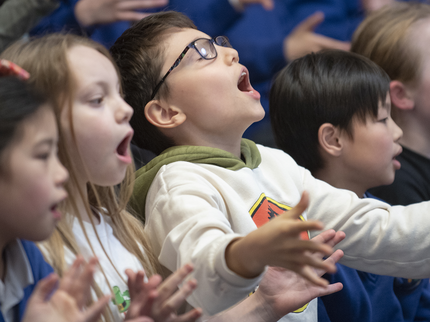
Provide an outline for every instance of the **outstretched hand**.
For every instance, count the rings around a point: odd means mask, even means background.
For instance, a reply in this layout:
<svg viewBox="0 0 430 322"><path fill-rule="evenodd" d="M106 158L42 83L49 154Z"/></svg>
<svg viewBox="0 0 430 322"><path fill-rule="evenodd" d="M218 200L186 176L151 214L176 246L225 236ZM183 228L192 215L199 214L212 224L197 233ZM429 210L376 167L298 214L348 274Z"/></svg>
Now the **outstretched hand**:
<svg viewBox="0 0 430 322"><path fill-rule="evenodd" d="M272 312L274 321L276 321L285 315L302 307L314 298L331 294L340 291L344 286L340 283L336 283L324 286L318 286L310 282L294 272L277 267L269 267L260 284L259 287L253 296L256 296L262 305ZM336 232L332 229L324 232L312 239L315 242L319 242L333 246L343 239L345 235L343 232ZM342 250L337 250L326 260L334 264L340 260L343 256ZM326 273L324 270L315 270L319 277ZM315 253L315 257L321 258L321 254Z"/></svg>
<svg viewBox="0 0 430 322"><path fill-rule="evenodd" d="M140 10L158 8L168 4L168 0L79 0L75 6L74 11L77 20L82 27L88 27L97 24L105 24L120 21L138 21L149 15L151 13L143 13L138 11Z"/></svg>
<svg viewBox="0 0 430 322"><path fill-rule="evenodd" d="M227 265L232 271L241 276L249 278L255 277L262 273L266 265L281 267L288 269L297 273L314 284L321 286L325 286L329 283L317 274L312 268L322 269L328 272L336 272L335 265L330 261L324 261L312 254L318 252L325 256L331 255L333 251L332 247L324 243L301 239L301 233L311 230L319 230L323 229L322 223L313 220L305 221L299 220L300 215L305 211L308 205L308 194L304 192L300 201L295 207L271 220L246 236L232 241L226 248L226 261Z"/></svg>
<svg viewBox="0 0 430 322"><path fill-rule="evenodd" d="M144 273L141 271L135 273L131 270L126 271L128 278L128 284L131 301L130 307L127 314L126 322L139 316L149 316L156 322L193 322L197 320L202 313L200 309L194 309L182 315L178 315L176 311L185 301L197 286L197 282L193 279L187 281L178 291L178 285L182 283L187 276L192 272L193 268L191 264L186 264L168 277L163 283L159 275L151 276L146 284L144 281Z"/></svg>
<svg viewBox="0 0 430 322"><path fill-rule="evenodd" d="M348 51L350 50L350 43L337 40L321 35L315 33L314 31L317 26L324 21L324 14L321 12L316 12L297 25L293 30L284 40L284 57L288 62L312 52L317 52L324 49L336 49Z"/></svg>

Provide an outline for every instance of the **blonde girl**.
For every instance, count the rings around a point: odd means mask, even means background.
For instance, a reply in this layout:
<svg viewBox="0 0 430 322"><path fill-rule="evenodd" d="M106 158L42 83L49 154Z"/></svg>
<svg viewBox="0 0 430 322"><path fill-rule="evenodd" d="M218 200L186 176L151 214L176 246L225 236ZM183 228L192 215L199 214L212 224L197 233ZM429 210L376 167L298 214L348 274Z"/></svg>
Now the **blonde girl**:
<svg viewBox="0 0 430 322"><path fill-rule="evenodd" d="M114 292L114 298L109 309L103 314L105 321L120 321L124 318L131 319L146 315L152 316L158 321L194 321L200 314L200 310L192 310L181 316L177 316L174 311L197 285L193 279L185 283L181 290L174 294L176 287L193 269L188 264L159 286L161 279L157 276L151 277L147 284L143 284L143 274L139 272L132 285L127 285L125 271L128 267L134 271L143 269L149 277L157 272L157 265L144 234L142 224L126 210L132 187L134 170L129 146L133 133L129 123L133 110L126 104L121 96L119 72L108 52L103 46L88 39L72 35L50 35L24 43L17 43L1 54L31 72L30 83L47 96L54 108L59 127L59 158L71 174L66 186L69 197L61 206L62 212L67 215L60 221L54 234L42 247L46 257L60 276L80 253L86 258L97 255L101 265L100 274L95 275L95 292L99 298L105 293Z"/></svg>

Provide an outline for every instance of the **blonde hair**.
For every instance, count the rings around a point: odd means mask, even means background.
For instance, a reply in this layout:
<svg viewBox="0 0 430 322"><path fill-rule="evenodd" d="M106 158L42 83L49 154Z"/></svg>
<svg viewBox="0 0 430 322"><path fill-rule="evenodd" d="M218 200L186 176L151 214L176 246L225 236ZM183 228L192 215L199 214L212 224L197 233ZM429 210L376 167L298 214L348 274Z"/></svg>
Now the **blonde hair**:
<svg viewBox="0 0 430 322"><path fill-rule="evenodd" d="M352 40L351 51L362 55L372 60L385 70L389 76L391 80L398 80L404 83L414 86L419 79L422 61L423 61L421 51L411 44L409 37L415 24L425 19L430 19L430 5L421 3L415 3L397 2L382 8L369 15L360 25L355 32Z"/></svg>
<svg viewBox="0 0 430 322"><path fill-rule="evenodd" d="M63 213L72 214L77 217L91 249L93 249L84 228L81 214L77 210L77 197L84 201L86 210L91 221L93 217L91 209L94 208L111 218L114 235L129 252L136 256L144 268L147 275L153 275L157 270L159 265L151 250L143 229L143 224L126 210L127 205L132 192L134 180L134 165L127 167L126 175L119 188L98 186L91 183L87 184L88 198L84 197L84 192L78 189L76 168L70 154L70 150L66 148L64 132L59 121L64 109L68 109L72 138L75 139L73 120L71 116L73 101L76 90L75 80L67 59L67 52L74 46L86 46L99 52L110 60L115 68L120 79L118 68L105 47L89 39L69 34L53 34L44 37L33 39L28 42L20 42L16 43L3 52L1 56L18 64L29 72L31 76L29 82L33 84L35 88L45 94L54 107L60 134L59 143L59 157L64 166L69 170L70 178L66 186L69 196L61 207ZM42 244L48 252L48 259L60 277L66 268L64 247L68 247L74 254L80 253L72 231L71 224L64 215L51 238Z"/></svg>

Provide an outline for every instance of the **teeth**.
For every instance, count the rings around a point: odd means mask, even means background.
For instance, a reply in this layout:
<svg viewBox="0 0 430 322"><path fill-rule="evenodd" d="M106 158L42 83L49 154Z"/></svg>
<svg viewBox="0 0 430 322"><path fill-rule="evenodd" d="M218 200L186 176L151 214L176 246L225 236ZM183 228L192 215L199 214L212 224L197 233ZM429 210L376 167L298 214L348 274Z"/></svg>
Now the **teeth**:
<svg viewBox="0 0 430 322"><path fill-rule="evenodd" d="M238 81L238 85L242 80L243 82L244 77L248 74L246 72L242 72L241 76Z"/></svg>

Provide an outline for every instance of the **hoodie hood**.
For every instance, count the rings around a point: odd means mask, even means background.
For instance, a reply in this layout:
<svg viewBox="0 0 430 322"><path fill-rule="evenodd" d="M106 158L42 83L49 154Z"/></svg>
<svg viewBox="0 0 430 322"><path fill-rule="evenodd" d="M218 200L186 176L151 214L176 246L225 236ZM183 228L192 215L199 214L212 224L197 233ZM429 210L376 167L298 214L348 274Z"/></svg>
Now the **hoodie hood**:
<svg viewBox="0 0 430 322"><path fill-rule="evenodd" d="M236 171L246 167L253 169L257 168L261 162L261 156L256 144L252 141L246 139L242 139L241 146L241 152L243 160L224 150L215 148L200 146L177 146L167 149L160 154L143 167L136 172L136 177L133 194L130 202L131 206L141 220L145 222L145 210L146 198L150 187L156 175L162 166L179 161L184 161L194 163L208 164L222 167L232 171Z"/></svg>

